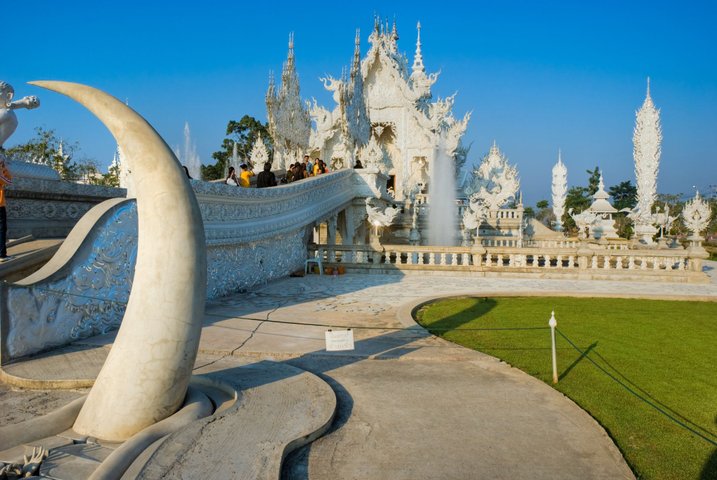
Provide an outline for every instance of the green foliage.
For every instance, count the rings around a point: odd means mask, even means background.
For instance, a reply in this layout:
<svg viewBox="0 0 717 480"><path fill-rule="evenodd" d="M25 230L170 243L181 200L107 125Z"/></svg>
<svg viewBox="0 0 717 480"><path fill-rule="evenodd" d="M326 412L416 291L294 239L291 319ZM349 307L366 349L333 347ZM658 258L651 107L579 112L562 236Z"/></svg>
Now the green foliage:
<svg viewBox="0 0 717 480"><path fill-rule="evenodd" d="M620 183L609 188L608 192L612 198L613 206L619 211L625 209L631 209L635 207L637 200L637 188L628 180ZM629 239L632 235L633 231L632 223L625 212L621 212L614 215L616 230L619 236Z"/></svg>
<svg viewBox="0 0 717 480"><path fill-rule="evenodd" d="M273 160L273 143L268 131L268 125L248 115L244 115L239 121L230 120L227 125L226 134L227 138L224 139L219 150L211 154L216 161L214 165L201 166L202 177L206 180L214 180L224 178L226 170L231 162L234 144L236 143L239 157L242 162L250 162L250 153L259 133L267 145L270 160Z"/></svg>
<svg viewBox="0 0 717 480"><path fill-rule="evenodd" d="M547 325L551 310L555 310L559 330L574 342L584 353L577 352L561 335L557 337L559 383L553 387L571 398L603 425L620 449L639 479L698 479L717 478L717 464L714 445L686 430L633 395L595 366L592 360L637 393L677 419L710 438L717 439L715 408L717 404L717 382L713 340L717 334L717 324L714 320L717 307L716 303L625 299L516 297L512 298L458 298L443 300L422 307L417 313L417 320L434 333L456 343L493 355L547 383L551 382L550 334ZM468 330L498 328L504 330Z"/></svg>
<svg viewBox="0 0 717 480"><path fill-rule="evenodd" d="M562 219L563 229L571 235L577 235L577 227L574 221L570 215L571 210L577 213L587 209L591 204L591 200L587 193L587 187L574 186L569 188L566 195L565 206L565 211Z"/></svg>
<svg viewBox="0 0 717 480"><path fill-rule="evenodd" d="M524 217L527 218L535 218L535 210L531 207L525 207L524 210Z"/></svg>
<svg viewBox="0 0 717 480"><path fill-rule="evenodd" d="M63 180L76 182L91 179L97 172L96 164L91 160L83 159L75 162L75 154L80 150L77 142L65 142L58 138L54 130L46 130L39 126L35 130L35 137L23 144L17 145L7 150L9 157L17 156L26 160L41 160L58 172Z"/></svg>
<svg viewBox="0 0 717 480"><path fill-rule="evenodd" d="M571 235L577 235L577 227L574 221L569 214L571 208L575 213L580 212L588 208L592 202L592 195L598 190L600 175L599 167L596 166L594 170L586 170L588 177L588 187L576 186L569 188L566 195L565 208L565 212L562 219L563 229Z"/></svg>
<svg viewBox="0 0 717 480"><path fill-rule="evenodd" d="M598 190L601 173L597 165L594 170L586 170L589 176L588 180L587 195L591 196L595 194Z"/></svg>
<svg viewBox="0 0 717 480"><path fill-rule="evenodd" d="M636 204L637 188L628 180L620 183L609 188L608 192L612 198L613 205L617 210L621 210L625 208L633 209Z"/></svg>
<svg viewBox="0 0 717 480"><path fill-rule="evenodd" d="M544 199L536 202L536 210L534 214L534 218L550 228L555 220L555 215L549 207L549 201Z"/></svg>

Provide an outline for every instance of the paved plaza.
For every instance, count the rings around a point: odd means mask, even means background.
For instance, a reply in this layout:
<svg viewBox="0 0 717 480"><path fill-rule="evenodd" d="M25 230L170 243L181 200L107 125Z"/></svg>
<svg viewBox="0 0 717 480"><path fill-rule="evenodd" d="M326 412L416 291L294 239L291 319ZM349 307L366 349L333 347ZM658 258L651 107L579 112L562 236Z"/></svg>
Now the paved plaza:
<svg viewBox="0 0 717 480"><path fill-rule="evenodd" d="M191 449L181 434L156 454L148 471L205 472L219 458L234 458L235 471L278 472L281 449L289 443L287 425L293 433L306 427L304 417L327 434L288 455L283 468L283 478L335 479L526 478L632 478L632 474L604 429L571 401L547 385L495 359L431 336L412 321L411 310L423 301L445 295L533 294L717 299L717 282L697 285L676 284L546 280L531 278L484 278L461 275L350 275L286 278L249 291L224 297L207 305L195 374L231 378L243 392L260 392L240 398L244 412L233 416L234 422L213 422L214 435L203 435ZM33 415L51 409L81 394L97 374L113 340L113 335L94 337L33 360L7 366L4 371L16 381L40 388L44 385L77 387L73 392L4 392L0 400L7 406L13 397L23 400ZM356 350L346 352L325 352L324 336L327 326L354 328ZM336 395L336 417L327 416L333 400L303 372L310 372L328 384ZM251 449L249 436L269 431L262 443L279 445L270 449ZM226 439L213 447L203 444L213 437ZM282 398L275 411L267 408L267 401L275 402ZM8 413L21 421L23 412Z"/></svg>

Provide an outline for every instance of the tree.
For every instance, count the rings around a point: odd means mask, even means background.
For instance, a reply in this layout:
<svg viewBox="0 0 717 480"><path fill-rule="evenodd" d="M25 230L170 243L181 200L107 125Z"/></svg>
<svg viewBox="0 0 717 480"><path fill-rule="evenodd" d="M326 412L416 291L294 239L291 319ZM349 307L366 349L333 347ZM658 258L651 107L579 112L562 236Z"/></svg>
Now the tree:
<svg viewBox="0 0 717 480"><path fill-rule="evenodd" d="M96 167L93 161L85 159L79 162L72 160L79 149L79 145L75 142L65 142L57 137L54 130L46 130L39 126L35 130L35 137L23 144L17 145L7 150L8 157L18 157L23 160L28 161L42 162L56 170L62 179L68 181L79 181L91 170Z"/></svg>
<svg viewBox="0 0 717 480"><path fill-rule="evenodd" d="M259 133L267 145L269 152L270 161L273 157L273 144L268 131L268 125L248 115L244 115L239 121L230 120L227 125L226 134L227 138L223 140L220 150L212 153L212 156L217 162L213 165L202 166L202 175L205 180L213 180L223 178L227 167L230 164L233 153L234 145L236 142L239 158L243 161L248 161L250 153Z"/></svg>
<svg viewBox="0 0 717 480"><path fill-rule="evenodd" d="M609 188L608 192L612 198L613 205L619 212L614 215L616 230L619 236L629 239L632 235L633 231L632 225L625 212L620 212L621 210L634 208L637 202L637 188L628 180L620 183Z"/></svg>
<svg viewBox="0 0 717 480"><path fill-rule="evenodd" d="M587 191L586 192L588 196L592 197L598 190L601 174L599 167L596 166L594 170L585 170L589 174Z"/></svg>
<svg viewBox="0 0 717 480"><path fill-rule="evenodd" d="M614 207L619 210L626 208L633 209L636 204L637 188L628 180L620 183L609 188L608 192L612 198Z"/></svg>
<svg viewBox="0 0 717 480"><path fill-rule="evenodd" d="M555 217L552 211L549 207L549 201L544 199L537 202L536 207L537 212L535 212L534 217L537 220L549 227L551 227L551 224L555 221Z"/></svg>
<svg viewBox="0 0 717 480"><path fill-rule="evenodd" d="M565 202L565 212L562 219L563 229L572 235L577 234L577 226L569 213L571 209L575 212L581 212L588 208L592 203L592 197L598 190L600 178L600 168L596 166L594 170L586 170L588 177L588 183L587 187L575 186L568 189Z"/></svg>

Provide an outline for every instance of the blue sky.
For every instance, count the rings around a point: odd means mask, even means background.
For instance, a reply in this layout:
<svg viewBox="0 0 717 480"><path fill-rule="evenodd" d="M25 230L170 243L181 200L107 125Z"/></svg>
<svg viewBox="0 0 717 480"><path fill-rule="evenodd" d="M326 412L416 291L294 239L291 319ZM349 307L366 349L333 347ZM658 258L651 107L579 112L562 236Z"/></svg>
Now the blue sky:
<svg viewBox="0 0 717 480"><path fill-rule="evenodd" d="M286 55L288 33L293 31L302 95L329 106L332 102L317 78L327 73L337 77L352 58L355 29L360 28L364 53L375 13L398 22L399 46L413 60L416 21L421 21L424 63L429 71L442 71L433 94L442 97L457 92L454 114L474 113L464 140L472 146L468 162L479 162L494 140L518 168L527 204L549 197L551 168L561 147L570 185L586 183L585 169L600 165L608 186L634 177L632 155L634 112L644 101L646 77L652 78L652 98L661 110L664 139L658 190L665 193L691 193L694 184L704 191L717 180L717 2L355 2L251 2L112 2L37 1L16 3L4 11L14 20L4 23L5 55L0 77L15 86L17 96L37 94L43 103L39 110L19 112L20 127L7 146L29 139L35 126L55 129L60 136L80 143L82 154L104 166L110 162L116 143L92 114L62 96L23 84L34 79L70 80L95 86L125 100L150 121L170 145L181 144L184 121L189 121L201 160L206 164L223 139L227 121L248 114L266 120L264 100L269 70L279 72Z"/></svg>

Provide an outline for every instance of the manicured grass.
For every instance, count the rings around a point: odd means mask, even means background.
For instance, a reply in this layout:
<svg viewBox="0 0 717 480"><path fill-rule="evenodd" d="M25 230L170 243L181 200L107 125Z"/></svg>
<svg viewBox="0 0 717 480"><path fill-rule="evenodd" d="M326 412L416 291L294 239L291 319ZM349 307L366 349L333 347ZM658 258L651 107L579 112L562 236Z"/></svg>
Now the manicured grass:
<svg viewBox="0 0 717 480"><path fill-rule="evenodd" d="M620 449L638 478L653 479L717 479L717 446L685 429L636 397L589 361L595 362L635 392L670 415L717 443L717 303L621 299L529 297L503 297L499 298L457 298L442 300L421 307L416 313L417 321L435 334L451 341L497 357L552 385L550 331L547 325L551 310L555 310L558 327L584 354L579 353L561 336L557 334L557 346L559 382L555 387L573 400L593 416L608 432Z"/></svg>

